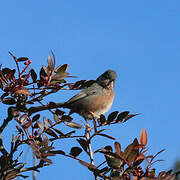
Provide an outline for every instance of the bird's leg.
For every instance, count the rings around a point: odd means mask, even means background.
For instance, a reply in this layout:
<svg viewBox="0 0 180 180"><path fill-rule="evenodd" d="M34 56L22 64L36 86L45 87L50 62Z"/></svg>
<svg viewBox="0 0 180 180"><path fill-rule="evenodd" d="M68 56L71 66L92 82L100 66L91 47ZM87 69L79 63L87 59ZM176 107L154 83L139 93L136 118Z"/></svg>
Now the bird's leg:
<svg viewBox="0 0 180 180"><path fill-rule="evenodd" d="M97 133L97 129L96 118L97 117L94 113L89 111L89 112L92 116L92 117L94 128L95 133Z"/></svg>

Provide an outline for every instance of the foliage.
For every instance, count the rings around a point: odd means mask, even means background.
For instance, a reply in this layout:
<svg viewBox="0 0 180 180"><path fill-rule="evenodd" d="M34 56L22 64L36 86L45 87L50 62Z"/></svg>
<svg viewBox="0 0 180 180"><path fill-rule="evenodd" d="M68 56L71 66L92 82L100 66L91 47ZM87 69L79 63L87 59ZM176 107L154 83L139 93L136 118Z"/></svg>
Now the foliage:
<svg viewBox="0 0 180 180"><path fill-rule="evenodd" d="M19 176L25 178L27 177L25 172L30 171L35 171L39 172L41 167L43 168L52 164L51 156L60 155L73 159L84 166L94 174L95 179L113 180L132 179L154 179L173 180L177 176L170 171L167 172L163 171L156 175L155 169L151 166L156 162L162 160L154 160L163 150L154 155L147 155L148 150L147 143L147 133L145 129L141 131L139 140L136 138L123 150L120 143L116 141L114 143L114 147L109 145L94 151L92 149L92 138L100 136L110 139L114 142L115 138L105 133L106 127L110 127L111 125L124 123L138 114L132 114L128 111L122 112L115 111L109 114L107 118L102 114L99 119L91 121L84 121L80 124L74 121L72 116L66 114L62 109L63 103L50 102L46 105L43 104L43 99L51 94L54 94L61 90L74 90L86 88L94 82L94 80L87 81L83 80L72 83L67 82L66 78L71 77L67 71L69 65L65 64L55 67L55 56L52 51L52 57L48 55L48 65L41 68L38 75L29 65L33 62L26 57L17 58L9 51L16 65L16 69L4 68L0 67L0 87L2 91L1 99L1 103L8 106L7 117L2 123L0 127L0 150L1 154L0 161L0 179L12 179ZM35 166L29 166L19 160L24 152L19 152L19 147L26 145L31 147L38 162ZM16 123L17 134L13 135L12 141L9 145L9 151L5 148L2 134L7 127L10 121L15 121ZM72 147L69 153L53 147L53 142L62 139L68 139L70 138L76 140L80 146L76 147ZM74 129L73 131L64 133L63 130L56 127L59 124L63 124ZM39 111L49 110L53 117L52 121L46 117L42 117ZM97 165L95 165L93 155L96 153L103 156L102 161ZM84 151L91 161L87 162L79 158L79 155ZM75 131L80 132L84 132L84 135L74 135ZM146 162L146 166L143 170L142 162ZM40 106L33 106L39 102ZM20 66L24 66L25 67L21 70ZM18 152L18 157L14 154Z"/></svg>

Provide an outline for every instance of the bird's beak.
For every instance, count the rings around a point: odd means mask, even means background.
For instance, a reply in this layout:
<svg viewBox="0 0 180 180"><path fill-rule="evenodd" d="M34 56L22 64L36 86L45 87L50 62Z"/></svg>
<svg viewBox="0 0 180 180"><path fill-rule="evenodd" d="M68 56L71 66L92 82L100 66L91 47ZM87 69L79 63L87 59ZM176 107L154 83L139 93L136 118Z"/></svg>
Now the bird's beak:
<svg viewBox="0 0 180 180"><path fill-rule="evenodd" d="M109 80L108 85L107 83L108 86L112 84L113 88L114 86L114 80Z"/></svg>

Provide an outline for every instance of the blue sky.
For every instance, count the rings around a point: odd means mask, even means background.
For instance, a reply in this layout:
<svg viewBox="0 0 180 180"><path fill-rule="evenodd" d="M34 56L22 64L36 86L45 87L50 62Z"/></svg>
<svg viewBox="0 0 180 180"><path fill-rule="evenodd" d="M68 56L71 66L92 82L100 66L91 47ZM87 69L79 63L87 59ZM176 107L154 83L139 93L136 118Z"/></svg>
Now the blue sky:
<svg viewBox="0 0 180 180"><path fill-rule="evenodd" d="M113 126L108 133L115 136L117 141L121 143L123 148L131 142L133 138L139 136L141 129L146 128L148 135L148 142L150 147L150 151L154 154L165 147L166 151L158 157L166 161L155 165L158 169L163 170L171 168L175 159L180 158L179 127L180 129L179 116L179 111L180 103L179 99L180 53L180 3L178 0L170 1L164 0L154 1L123 1L115 0L113 1L101 0L82 1L78 0L74 1L56 0L52 1L42 0L37 1L33 0L29 1L22 0L14 1L7 0L0 3L0 65L14 67L12 59L8 54L9 50L18 56L27 56L33 60L32 67L38 70L42 65L46 63L46 58L52 48L55 53L57 61L57 65L68 63L70 66L69 72L80 77L79 79L94 79L108 69L114 69L118 75L115 88L115 100L113 105L111 111L119 110L120 111L129 110L133 113L143 113L125 124ZM92 179L91 175L86 168L74 161L58 156L52 166L43 169L38 175L38 180L45 179ZM65 101L77 92L71 93L59 93L53 98L58 101ZM70 146L64 147L62 140L57 145L59 149L64 149L69 151ZM97 143L102 144L102 139ZM1 113L1 119L5 116ZM111 140L106 142L112 144Z"/></svg>

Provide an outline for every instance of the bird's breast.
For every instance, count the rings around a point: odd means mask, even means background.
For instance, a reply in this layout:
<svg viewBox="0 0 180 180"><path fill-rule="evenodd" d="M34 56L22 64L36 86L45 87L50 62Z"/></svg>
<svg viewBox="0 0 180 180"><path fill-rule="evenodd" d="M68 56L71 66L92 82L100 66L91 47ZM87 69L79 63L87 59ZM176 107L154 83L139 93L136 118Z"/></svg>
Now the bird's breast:
<svg viewBox="0 0 180 180"><path fill-rule="evenodd" d="M98 115L96 116L101 116L99 115L104 114L109 111L112 105L114 98L114 94L113 90L106 90L106 93L102 93L102 94L98 96L95 102L96 106L96 108L94 108L94 114Z"/></svg>

